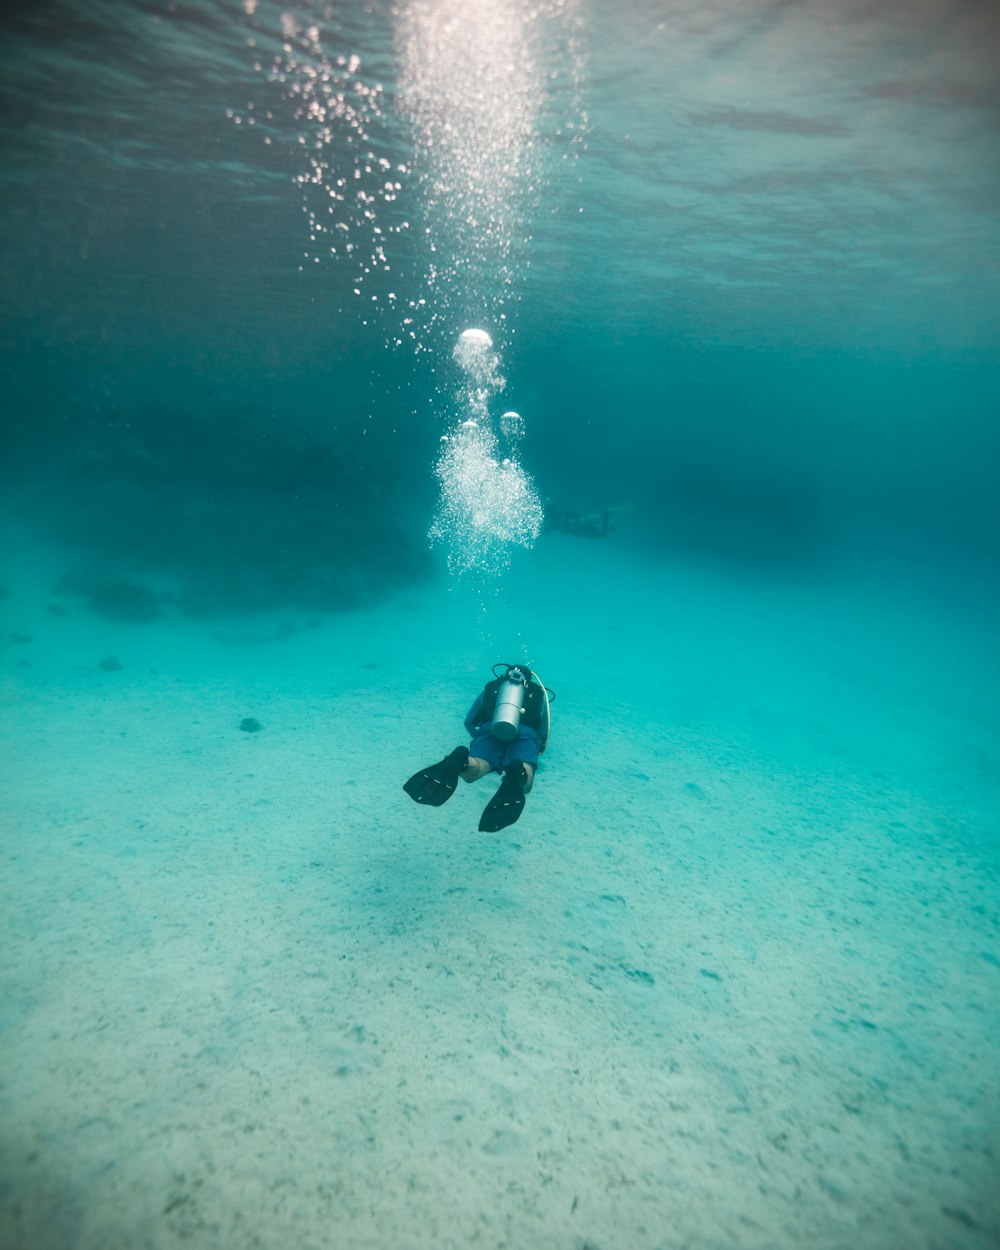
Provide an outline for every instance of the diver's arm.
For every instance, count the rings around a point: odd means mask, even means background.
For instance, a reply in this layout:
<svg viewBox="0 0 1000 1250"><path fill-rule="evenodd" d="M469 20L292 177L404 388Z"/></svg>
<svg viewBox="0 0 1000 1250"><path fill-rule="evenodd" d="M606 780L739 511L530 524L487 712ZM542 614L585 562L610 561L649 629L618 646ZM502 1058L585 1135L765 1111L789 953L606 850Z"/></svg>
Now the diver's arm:
<svg viewBox="0 0 1000 1250"><path fill-rule="evenodd" d="M478 721L476 719L482 706L484 693L480 692L465 719L464 725L471 738L475 736Z"/></svg>

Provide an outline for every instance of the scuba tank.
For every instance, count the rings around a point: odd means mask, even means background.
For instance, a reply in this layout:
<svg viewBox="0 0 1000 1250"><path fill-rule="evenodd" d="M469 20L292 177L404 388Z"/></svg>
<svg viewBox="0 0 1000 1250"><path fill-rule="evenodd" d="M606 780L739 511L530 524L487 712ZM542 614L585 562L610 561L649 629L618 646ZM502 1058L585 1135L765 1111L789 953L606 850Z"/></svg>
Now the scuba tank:
<svg viewBox="0 0 1000 1250"><path fill-rule="evenodd" d="M503 742L510 742L517 736L523 707L525 689L531 679L519 667L513 666L508 668L506 675L500 686L497 696L491 728L493 737Z"/></svg>

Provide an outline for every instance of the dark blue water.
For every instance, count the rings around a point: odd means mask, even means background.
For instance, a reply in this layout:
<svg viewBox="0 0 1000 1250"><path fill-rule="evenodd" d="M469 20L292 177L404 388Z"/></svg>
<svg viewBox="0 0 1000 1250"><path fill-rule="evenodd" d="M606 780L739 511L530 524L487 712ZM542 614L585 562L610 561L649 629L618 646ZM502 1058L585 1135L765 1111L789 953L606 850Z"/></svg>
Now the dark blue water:
<svg viewBox="0 0 1000 1250"><path fill-rule="evenodd" d="M0 18L0 528L3 550L4 1056L0 1240L19 1249L217 1246L753 1248L982 1249L998 1243L997 598L1000 527L1000 15L973 0L878 3L445 0L281 5L268 0L38 0ZM408 803L401 781L462 738L461 717L496 660L528 659L557 691L552 748L516 830L488 842L473 833L490 781L431 814ZM468 327L490 334L488 368L454 355Z"/></svg>
<svg viewBox="0 0 1000 1250"><path fill-rule="evenodd" d="M507 404L525 412L528 441L522 451L542 495L571 510L626 503L637 508L632 537L673 557L818 569L835 562L903 561L916 578L957 569L981 585L997 555L997 170L996 20L985 6L846 7L834 20L817 5L758 5L747 11L662 5L525 20L515 54L533 57L508 93L492 82L470 124L496 164L478 171L481 220L471 228L456 219L461 166L442 181L396 83L406 70L406 21L383 5L318 9L319 43L308 41L309 12L291 10L284 52L280 6L115 4L33 6L5 18L3 107L4 465L56 532L128 562L171 562L185 579L215 578L221 563L257 579L250 600L310 595L309 576L351 550L372 573L372 590L419 573L452 342L460 327L488 320L503 355ZM303 115L301 88L327 65L346 106L323 123ZM311 159L373 194L372 211L292 181L312 173ZM403 349L385 350L405 329L385 296L398 285L396 304L426 298ZM351 294L373 251L375 222L392 270L373 267L360 298ZM380 172L363 174L371 153L390 163L401 189L387 201ZM289 550L302 562L299 588L275 568ZM515 143L523 168L500 178ZM525 104L512 118L503 103L516 92ZM330 255L338 234L357 251ZM431 262L445 274L434 287L425 278ZM353 76L335 61L358 55Z"/></svg>

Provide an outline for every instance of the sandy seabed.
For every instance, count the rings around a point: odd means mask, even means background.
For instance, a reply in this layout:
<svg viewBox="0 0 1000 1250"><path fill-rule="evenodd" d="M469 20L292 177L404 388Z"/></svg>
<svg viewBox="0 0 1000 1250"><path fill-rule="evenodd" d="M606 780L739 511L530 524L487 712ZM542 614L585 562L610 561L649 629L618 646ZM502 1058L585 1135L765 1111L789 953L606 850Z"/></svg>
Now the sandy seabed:
<svg viewBox="0 0 1000 1250"><path fill-rule="evenodd" d="M634 564L615 547L554 537L514 564L504 601L435 582L376 608L314 623L281 619L215 628L171 619L141 626L107 623L77 604L53 616L46 557L23 547L4 601L3 827L0 1243L8 1250L164 1250L179 1246L314 1250L737 1250L982 1250L1000 1245L1000 948L998 944L997 658L985 623L845 585L785 585ZM553 741L521 822L497 836L475 830L494 781L465 787L441 810L412 805L400 783L463 739L461 719L494 659L522 659L516 624L555 700Z"/></svg>

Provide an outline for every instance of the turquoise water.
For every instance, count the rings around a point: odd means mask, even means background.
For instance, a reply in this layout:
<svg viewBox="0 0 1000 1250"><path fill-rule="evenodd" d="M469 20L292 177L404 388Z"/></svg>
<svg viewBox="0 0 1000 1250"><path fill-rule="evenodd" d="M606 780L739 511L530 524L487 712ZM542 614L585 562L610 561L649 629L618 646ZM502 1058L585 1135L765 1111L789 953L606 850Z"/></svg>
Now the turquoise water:
<svg viewBox="0 0 1000 1250"><path fill-rule="evenodd" d="M981 4L558 3L307 4L107 1L40 3L5 15L0 43L2 599L0 1242L22 1250L256 1246L454 1248L985 1250L999 1241L997 610L999 324L997 15ZM496 661L528 660L555 693L552 740L520 821L495 836L475 829L496 781L464 787L440 810L411 804L401 782L463 741L462 717ZM553 522L608 511L610 533L589 539Z"/></svg>

